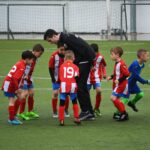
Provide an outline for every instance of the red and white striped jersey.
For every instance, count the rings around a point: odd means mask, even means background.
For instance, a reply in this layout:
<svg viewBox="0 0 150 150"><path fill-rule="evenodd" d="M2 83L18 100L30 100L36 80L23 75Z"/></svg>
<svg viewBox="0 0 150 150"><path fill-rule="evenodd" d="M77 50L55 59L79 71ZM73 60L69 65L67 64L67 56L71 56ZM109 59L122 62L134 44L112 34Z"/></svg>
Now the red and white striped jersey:
<svg viewBox="0 0 150 150"><path fill-rule="evenodd" d="M120 88L123 84L123 88L127 86L126 85L128 82L127 78L130 74L126 65L124 61L123 60L119 60L121 61L115 63L113 77L113 89L115 89L115 88L120 86ZM125 75L126 78L117 84L116 85L115 80L119 80L123 78Z"/></svg>
<svg viewBox="0 0 150 150"><path fill-rule="evenodd" d="M64 60L65 59L59 56L59 51L58 50L54 52L51 56L49 62L49 68L55 69L54 70L54 76L57 83L59 80L59 69L62 64L63 64Z"/></svg>
<svg viewBox="0 0 150 150"><path fill-rule="evenodd" d="M5 90L3 91L13 93L17 90L18 90L19 87L22 82L23 78L24 78L24 74L26 66L26 64L24 60L21 60L17 62L12 68L8 74L5 78L3 83L2 90Z"/></svg>
<svg viewBox="0 0 150 150"><path fill-rule="evenodd" d="M60 81L60 93L76 93L77 91L77 85L75 77L79 76L79 68L74 64L70 61L68 60L69 61L65 61L62 65L61 64L59 77Z"/></svg>
<svg viewBox="0 0 150 150"><path fill-rule="evenodd" d="M32 81L32 75L36 64L36 60L33 60L32 64L30 65L26 65L25 74L25 76L28 76L28 80L24 80L24 82L22 83L27 84L29 85L32 84L33 79Z"/></svg>
<svg viewBox="0 0 150 150"><path fill-rule="evenodd" d="M93 67L90 72L89 75L87 82L87 84L91 84L100 83L101 80L103 76L106 76L106 63L104 58L99 52L96 56L95 61L94 59Z"/></svg>

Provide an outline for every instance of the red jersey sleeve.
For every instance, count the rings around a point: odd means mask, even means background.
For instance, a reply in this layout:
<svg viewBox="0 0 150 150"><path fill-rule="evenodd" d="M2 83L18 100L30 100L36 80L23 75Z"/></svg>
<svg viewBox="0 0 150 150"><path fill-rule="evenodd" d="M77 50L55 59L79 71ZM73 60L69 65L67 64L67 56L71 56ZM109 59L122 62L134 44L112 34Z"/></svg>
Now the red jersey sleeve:
<svg viewBox="0 0 150 150"><path fill-rule="evenodd" d="M55 58L54 57L56 56L52 55L50 58L49 62L48 66L49 64L49 68L54 68L55 62Z"/></svg>
<svg viewBox="0 0 150 150"><path fill-rule="evenodd" d="M106 67L107 65L105 60L103 56L102 63L102 71L103 77L106 77L107 73L106 71Z"/></svg>
<svg viewBox="0 0 150 150"><path fill-rule="evenodd" d="M125 63L123 63L120 68L121 70L121 72L124 76L128 77L130 74L127 67Z"/></svg>
<svg viewBox="0 0 150 150"><path fill-rule="evenodd" d="M25 67L22 65L17 65L16 68L16 70L12 78L13 85L15 90L17 90L19 87L19 83L23 81L20 81L23 79L24 71L25 71Z"/></svg>

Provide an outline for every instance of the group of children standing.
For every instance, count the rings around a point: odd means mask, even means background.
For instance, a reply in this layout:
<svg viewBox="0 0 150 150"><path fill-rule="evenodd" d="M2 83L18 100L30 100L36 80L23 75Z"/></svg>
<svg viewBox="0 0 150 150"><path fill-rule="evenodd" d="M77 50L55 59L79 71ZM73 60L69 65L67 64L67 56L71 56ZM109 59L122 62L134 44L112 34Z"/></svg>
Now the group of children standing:
<svg viewBox="0 0 150 150"><path fill-rule="evenodd" d="M101 93L101 82L102 78L109 80L112 80L113 86L113 90L112 94L110 98L117 109L113 116L114 119L118 121L124 121L129 119L129 117L125 107L125 103L135 111L138 111L135 104L144 96L144 93L142 92L137 84L137 81L143 84L150 84L150 80L146 80L140 77L140 73L144 67L144 63L149 59L149 53L146 49L141 49L137 51L137 58L128 68L123 60L122 61L123 49L120 47L111 48L110 53L111 59L115 62L113 74L111 76L107 76L106 69L106 62L103 56L99 52L98 45L93 43L91 46L95 52L95 57L87 82L87 86L89 93L92 86L96 91L96 99L95 103L94 110L96 116L101 116L100 107L102 98ZM44 50L43 46L40 44L36 44L31 51L27 50L22 53L22 59L14 65L4 80L2 88L4 95L9 98L9 104L8 108L9 116L8 123L15 125L23 124L18 118L19 117L25 120L29 120L32 118L37 118L40 116L33 111L34 103L34 98L32 75L37 59L43 54ZM58 49L51 56L48 65L52 83L52 103L53 117L59 119L59 124L63 127L65 118L70 116L68 110L69 103L69 99L71 99L73 105L74 123L80 125L81 121L79 117L79 109L77 101L77 94L78 86L77 88L78 78L80 75L79 68L73 63L74 59L74 53L70 50L65 51L64 45L59 42ZM26 113L24 112L27 97L28 99L28 112ZM129 98L130 94L136 94L134 98L130 101ZM57 109L58 95L60 100L59 105L59 109ZM19 107L21 109L18 111ZM17 99L14 97L17 96Z"/></svg>

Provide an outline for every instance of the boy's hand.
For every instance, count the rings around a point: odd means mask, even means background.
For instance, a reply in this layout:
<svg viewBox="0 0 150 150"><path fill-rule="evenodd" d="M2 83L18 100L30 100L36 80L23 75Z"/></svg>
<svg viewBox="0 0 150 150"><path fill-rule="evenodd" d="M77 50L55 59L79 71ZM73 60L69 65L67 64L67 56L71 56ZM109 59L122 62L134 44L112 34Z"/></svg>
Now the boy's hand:
<svg viewBox="0 0 150 150"><path fill-rule="evenodd" d="M107 82L108 81L112 79L109 75L107 78Z"/></svg>
<svg viewBox="0 0 150 150"><path fill-rule="evenodd" d="M115 84L118 84L120 82L117 80L115 80Z"/></svg>
<svg viewBox="0 0 150 150"><path fill-rule="evenodd" d="M24 76L24 80L28 80L28 76Z"/></svg>

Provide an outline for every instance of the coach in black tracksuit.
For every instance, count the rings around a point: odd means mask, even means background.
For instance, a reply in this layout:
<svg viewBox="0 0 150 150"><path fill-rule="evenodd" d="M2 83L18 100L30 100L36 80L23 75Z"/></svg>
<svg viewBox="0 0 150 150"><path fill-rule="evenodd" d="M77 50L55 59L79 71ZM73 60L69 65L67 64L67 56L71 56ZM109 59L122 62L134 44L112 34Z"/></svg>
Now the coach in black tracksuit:
<svg viewBox="0 0 150 150"><path fill-rule="evenodd" d="M88 118L90 119L94 118L94 115L90 97L89 93L87 89L87 81L91 66L92 66L92 63L95 57L95 54L92 48L82 39L72 34L58 33L54 30L53 29L49 29L45 32L44 36L44 40L45 40L53 44L57 44L60 42L64 44L66 50L71 50L73 51L75 55L75 59L74 63L79 67L80 76L79 76L77 84L78 84L78 92L77 90L78 99L82 112L81 111L80 118L82 120L84 120Z"/></svg>

